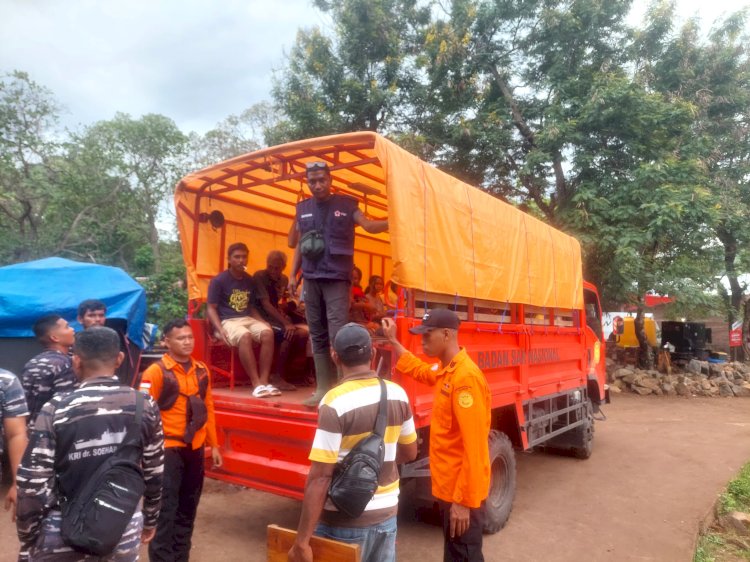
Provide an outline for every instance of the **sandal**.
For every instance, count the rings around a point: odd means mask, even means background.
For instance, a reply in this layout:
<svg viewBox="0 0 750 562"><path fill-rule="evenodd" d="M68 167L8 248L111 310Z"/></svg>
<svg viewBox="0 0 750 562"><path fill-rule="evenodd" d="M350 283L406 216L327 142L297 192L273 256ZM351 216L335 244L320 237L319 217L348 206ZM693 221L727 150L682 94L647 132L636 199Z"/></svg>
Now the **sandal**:
<svg viewBox="0 0 750 562"><path fill-rule="evenodd" d="M269 394L267 395L272 396L278 396L282 395L282 392L272 384L268 384L270 385L266 385L266 390L267 390Z"/></svg>
<svg viewBox="0 0 750 562"><path fill-rule="evenodd" d="M272 395L270 389L265 385L257 385L252 392L252 396L258 398L264 398L268 397Z"/></svg>
<svg viewBox="0 0 750 562"><path fill-rule="evenodd" d="M296 391L297 389L295 385L288 382L278 375L271 375L271 380L269 386L272 386L277 389L283 391Z"/></svg>

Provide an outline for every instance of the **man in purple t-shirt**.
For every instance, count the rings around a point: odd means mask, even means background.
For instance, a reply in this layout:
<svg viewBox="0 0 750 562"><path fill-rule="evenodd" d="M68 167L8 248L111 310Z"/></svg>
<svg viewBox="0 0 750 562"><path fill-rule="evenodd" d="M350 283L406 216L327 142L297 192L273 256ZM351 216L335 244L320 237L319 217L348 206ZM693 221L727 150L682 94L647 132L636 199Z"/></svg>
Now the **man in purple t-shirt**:
<svg viewBox="0 0 750 562"><path fill-rule="evenodd" d="M274 353L274 338L272 329L263 319L252 305L256 297L257 289L253 278L245 272L249 252L245 243L234 243L228 247L228 268L211 280L208 292L208 318L220 338L229 346L237 347L240 360L253 385L253 396L261 398L280 395L280 391L268 382ZM253 348L254 342L261 347L257 364Z"/></svg>

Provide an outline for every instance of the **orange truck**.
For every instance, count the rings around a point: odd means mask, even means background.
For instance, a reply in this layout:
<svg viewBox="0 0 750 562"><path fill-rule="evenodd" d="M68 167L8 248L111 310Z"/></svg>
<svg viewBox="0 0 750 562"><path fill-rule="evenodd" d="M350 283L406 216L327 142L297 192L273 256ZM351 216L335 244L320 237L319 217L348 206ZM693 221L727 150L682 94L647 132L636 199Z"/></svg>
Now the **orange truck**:
<svg viewBox="0 0 750 562"><path fill-rule="evenodd" d="M489 435L492 477L490 495L486 503L486 532L497 532L509 517L515 492L515 451L544 447L586 459L592 452L594 417L608 400L600 303L596 288L583 280L580 246L577 240L484 192L442 172L373 132L359 132L305 140L264 149L189 174L178 184L174 199L187 274L190 318L196 337L196 356L208 364L212 372L218 432L224 457L224 467L208 470L211 477L290 497L301 498L309 465L307 458L316 428L316 412L300 404L309 394L302 389L271 398L254 399L235 351L214 340L204 311L209 280L226 268L226 249L232 242L245 242L250 249L249 272L264 268L269 250L292 252L287 243L297 201L310 196L305 183L305 163L321 161L330 165L334 190L357 198L364 214L374 219L389 218L389 232L374 235L356 229L354 260L365 276L379 274L394 286L395 316L399 340L418 356L422 354L420 339L408 332L430 308L442 306L455 310L462 319L458 340L486 375L492 397L492 429ZM402 482L416 478L418 493L429 496L428 433L434 390L393 372L389 346L386 341L375 341L382 375L398 382L408 392L419 437L418 460L401 467Z"/></svg>

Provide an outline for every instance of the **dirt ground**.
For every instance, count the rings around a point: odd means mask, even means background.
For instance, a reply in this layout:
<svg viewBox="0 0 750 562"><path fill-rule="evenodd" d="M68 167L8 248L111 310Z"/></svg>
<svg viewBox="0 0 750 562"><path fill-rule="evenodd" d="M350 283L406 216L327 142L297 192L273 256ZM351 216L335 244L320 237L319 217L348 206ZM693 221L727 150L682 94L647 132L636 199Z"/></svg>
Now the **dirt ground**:
<svg viewBox="0 0 750 562"><path fill-rule="evenodd" d="M606 408L607 422L597 422L593 456L584 461L538 453L518 453L518 491L509 523L498 535L485 536L484 551L486 561L634 561L683 562L692 560L697 530L724 486L750 457L750 399L640 397L617 394ZM272 523L295 528L299 513L300 502L208 480L197 519L191 560L198 562L265 561L265 526ZM415 507L403 500L399 518L398 559L406 562L442 560L442 541L440 528L418 520ZM14 530L4 513L0 519L0 545L14 545ZM12 549L0 549L0 560L14 560Z"/></svg>

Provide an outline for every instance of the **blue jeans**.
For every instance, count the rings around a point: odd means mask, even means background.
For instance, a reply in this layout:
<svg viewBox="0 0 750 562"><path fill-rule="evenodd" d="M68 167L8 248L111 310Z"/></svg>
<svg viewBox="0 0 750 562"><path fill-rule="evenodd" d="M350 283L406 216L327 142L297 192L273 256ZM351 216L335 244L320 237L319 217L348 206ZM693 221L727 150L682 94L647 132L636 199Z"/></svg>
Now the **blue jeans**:
<svg viewBox="0 0 750 562"><path fill-rule="evenodd" d="M360 562L396 562L396 553L395 549L397 529L397 518L394 516L379 524L363 528L332 527L319 522L313 534L323 537L351 544L359 544L361 551Z"/></svg>

